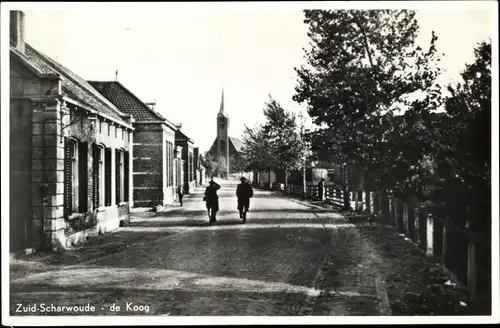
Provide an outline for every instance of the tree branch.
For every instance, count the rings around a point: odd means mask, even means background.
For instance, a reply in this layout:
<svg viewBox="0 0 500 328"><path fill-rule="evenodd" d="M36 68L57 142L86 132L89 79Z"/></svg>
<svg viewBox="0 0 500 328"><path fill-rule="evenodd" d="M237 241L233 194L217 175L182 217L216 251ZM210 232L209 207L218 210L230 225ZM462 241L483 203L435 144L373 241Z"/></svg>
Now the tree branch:
<svg viewBox="0 0 500 328"><path fill-rule="evenodd" d="M374 67L372 58L370 52L369 48L368 39L365 31L358 18L354 15L352 15L354 21L356 25L357 25L361 32L363 37L363 43L369 60L371 68L373 68Z"/></svg>

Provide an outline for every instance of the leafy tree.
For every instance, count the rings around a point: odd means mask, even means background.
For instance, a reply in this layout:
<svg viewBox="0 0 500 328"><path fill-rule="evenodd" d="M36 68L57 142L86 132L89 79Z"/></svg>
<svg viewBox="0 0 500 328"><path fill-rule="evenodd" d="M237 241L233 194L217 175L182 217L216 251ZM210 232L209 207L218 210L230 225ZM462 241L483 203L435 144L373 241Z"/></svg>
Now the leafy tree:
<svg viewBox="0 0 500 328"><path fill-rule="evenodd" d="M217 167L216 174L221 175L222 175L224 171L224 174L227 174L227 165L226 160L223 156L219 156L217 160Z"/></svg>
<svg viewBox="0 0 500 328"><path fill-rule="evenodd" d="M215 158L211 155L209 151L208 151L203 154L202 159L201 161L203 166L205 167L207 176L214 176L217 172L218 168L218 164Z"/></svg>
<svg viewBox="0 0 500 328"><path fill-rule="evenodd" d="M268 142L270 143L273 156L273 166L277 169L283 170L285 174L285 187L287 187L289 174L291 170L295 170L301 168L303 164L305 153L304 144L298 129L295 115L291 112L285 110L276 100L269 96L269 100L264 109L264 114L266 118L266 122L263 126L262 131Z"/></svg>
<svg viewBox="0 0 500 328"><path fill-rule="evenodd" d="M305 23L309 25L310 50L305 50L307 65L295 69L299 77L294 100L300 103L306 103L310 114L318 128L313 139L314 150L333 154L336 160L367 169L367 182L372 186L380 186L382 182L388 187L406 179L409 166L416 164L423 154L423 149L412 148L411 152L406 150L406 145L411 144L411 133L406 134L404 143L398 140L397 134L402 132L401 125L410 126L411 121L439 106L439 86L434 81L440 70L436 65L439 60L435 45L437 37L433 32L428 50L424 50L414 44L419 28L413 11L403 10L305 10ZM393 118L403 109L408 111L404 120Z"/></svg>
<svg viewBox="0 0 500 328"><path fill-rule="evenodd" d="M257 125L252 128L245 127L242 140L242 160L245 171L266 171L270 180L270 173L274 168L274 159L270 142L266 137L261 126Z"/></svg>
<svg viewBox="0 0 500 328"><path fill-rule="evenodd" d="M491 220L491 79L491 42L481 42L475 49L475 62L467 65L461 75L463 81L447 86L451 95L446 99L445 108L448 115L448 128L441 132L441 138L434 144L434 154L437 163L436 174L440 179L442 190L437 196L446 204L446 212L451 213L450 217L462 223L468 220L473 220L482 227L489 227Z"/></svg>
<svg viewBox="0 0 500 328"><path fill-rule="evenodd" d="M246 164L244 160L244 156L238 153L237 153L230 157L231 167L231 172L234 173L241 173L246 171L247 169Z"/></svg>

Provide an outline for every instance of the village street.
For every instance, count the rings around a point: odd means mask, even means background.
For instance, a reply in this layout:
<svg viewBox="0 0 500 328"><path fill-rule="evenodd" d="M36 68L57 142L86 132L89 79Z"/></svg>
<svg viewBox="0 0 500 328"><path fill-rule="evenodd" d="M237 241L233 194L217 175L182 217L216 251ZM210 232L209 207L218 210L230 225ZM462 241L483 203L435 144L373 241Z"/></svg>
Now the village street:
<svg viewBox="0 0 500 328"><path fill-rule="evenodd" d="M448 278L435 264L428 261L423 254L388 227L349 220L332 210L319 208L266 191L256 190L246 224L238 218L235 193L237 181L219 181L223 187L219 190L221 211L215 224L209 227L200 187L186 199L183 209L177 204L154 216L144 212L134 212L130 225L111 233L90 239L82 247L59 254L40 255L14 260L11 265L11 315L68 315L68 312L42 312L40 304L59 306L91 305L96 311L70 312L85 315L219 315L255 316L262 315L361 315L462 314L469 309L460 303L461 292L456 288L443 289ZM16 311L33 309L33 305L38 305L35 312L20 313Z"/></svg>

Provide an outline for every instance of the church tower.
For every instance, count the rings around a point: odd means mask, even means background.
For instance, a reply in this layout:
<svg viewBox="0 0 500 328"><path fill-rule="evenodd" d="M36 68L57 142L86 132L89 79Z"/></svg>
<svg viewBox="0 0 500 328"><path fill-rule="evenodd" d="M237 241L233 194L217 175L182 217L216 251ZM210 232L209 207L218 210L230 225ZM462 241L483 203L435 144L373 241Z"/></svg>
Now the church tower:
<svg viewBox="0 0 500 328"><path fill-rule="evenodd" d="M230 173L229 170L230 166L229 155L229 119L228 115L224 112L224 88L222 91L220 109L217 115L217 158L224 158L227 170L226 172L219 172L227 177Z"/></svg>

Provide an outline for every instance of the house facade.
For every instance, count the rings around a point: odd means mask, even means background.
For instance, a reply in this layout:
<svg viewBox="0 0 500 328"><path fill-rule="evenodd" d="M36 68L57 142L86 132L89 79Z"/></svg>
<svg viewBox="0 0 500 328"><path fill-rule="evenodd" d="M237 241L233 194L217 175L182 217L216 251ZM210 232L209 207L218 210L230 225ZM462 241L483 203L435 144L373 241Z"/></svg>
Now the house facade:
<svg viewBox="0 0 500 328"><path fill-rule="evenodd" d="M117 81L89 81L89 83L105 97L124 112L133 116L135 120L133 136L134 143L133 158L133 189L134 207L146 207L172 204L177 196L176 191L179 181L177 175L181 173L178 168L180 164L175 156L175 132L178 128L154 109L156 104L144 103L121 83Z"/></svg>
<svg viewBox="0 0 500 328"><path fill-rule="evenodd" d="M10 169L10 251L14 252L29 248L46 248L54 251L71 247L89 236L112 230L129 221L129 210L133 197L131 187L131 157L133 141L133 118L120 110L101 95L83 79L59 63L30 46L24 39L24 13L20 11L10 11Z"/></svg>
<svg viewBox="0 0 500 328"><path fill-rule="evenodd" d="M180 159L183 172L183 185L185 193L191 193L194 189L196 185L196 181L194 161L194 141L181 131L181 126L178 126L175 135L175 145L179 147L178 149L181 153Z"/></svg>

